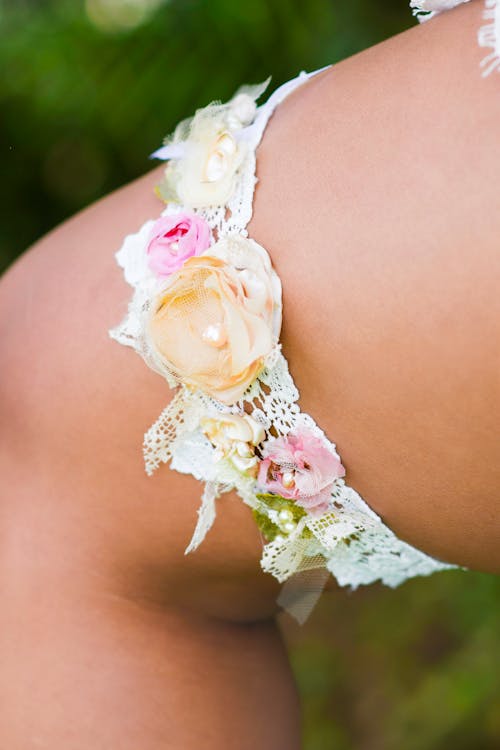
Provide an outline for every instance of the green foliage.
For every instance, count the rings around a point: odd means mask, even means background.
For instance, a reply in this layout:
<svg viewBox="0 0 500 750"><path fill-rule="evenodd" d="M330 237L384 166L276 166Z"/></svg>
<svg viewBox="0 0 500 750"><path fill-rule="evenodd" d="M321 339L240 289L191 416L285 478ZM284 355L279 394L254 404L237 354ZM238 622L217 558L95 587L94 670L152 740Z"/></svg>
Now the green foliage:
<svg viewBox="0 0 500 750"><path fill-rule="evenodd" d="M293 522L296 523L307 514L304 510L294 502L280 496L269 493L261 493L256 495L262 505L277 511L285 510L291 513ZM269 541L273 541L278 535L283 533L282 529L271 521L266 513L257 509L253 511L253 515L264 537ZM303 537L312 537L311 533L308 529L304 529L302 533ZM265 510L263 506L262 510Z"/></svg>

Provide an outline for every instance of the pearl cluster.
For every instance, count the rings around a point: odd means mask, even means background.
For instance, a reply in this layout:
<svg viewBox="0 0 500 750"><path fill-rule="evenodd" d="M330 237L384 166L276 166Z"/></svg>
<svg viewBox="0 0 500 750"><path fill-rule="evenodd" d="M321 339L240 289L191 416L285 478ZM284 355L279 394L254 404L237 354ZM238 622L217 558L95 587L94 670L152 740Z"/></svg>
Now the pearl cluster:
<svg viewBox="0 0 500 750"><path fill-rule="evenodd" d="M293 512L288 508L284 508L278 512L278 524L280 529L285 535L284 537L280 534L276 535L275 541L280 542L285 541L285 537L294 532L297 526L294 516Z"/></svg>

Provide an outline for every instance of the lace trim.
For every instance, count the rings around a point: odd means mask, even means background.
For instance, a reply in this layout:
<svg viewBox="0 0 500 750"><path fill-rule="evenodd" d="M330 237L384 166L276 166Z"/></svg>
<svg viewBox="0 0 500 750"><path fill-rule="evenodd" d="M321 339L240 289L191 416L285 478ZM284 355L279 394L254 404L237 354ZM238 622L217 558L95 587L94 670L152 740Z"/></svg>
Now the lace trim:
<svg viewBox="0 0 500 750"><path fill-rule="evenodd" d="M440 13L458 6L459 5L471 1L469 0L410 0L410 7L414 16L416 16L419 22L424 22L432 18Z"/></svg>
<svg viewBox="0 0 500 750"><path fill-rule="evenodd" d="M500 72L500 5L499 0L485 0L482 16L487 23L480 27L477 34L478 46L487 48L491 50L480 62L483 78L495 71ZM429 20L440 13L453 8L471 0L410 0L413 15L421 22Z"/></svg>
<svg viewBox="0 0 500 750"><path fill-rule="evenodd" d="M109 333L113 339L136 350L152 368L164 376L170 386L178 389L173 399L146 433L143 446L146 472L150 475L168 461L173 470L192 475L205 483L196 527L185 554L196 550L215 521L217 497L233 488L251 509L268 540L263 547L261 567L285 584L278 602L301 622L305 620L321 591L327 572L333 574L340 585L354 587L380 580L388 586L396 586L408 578L454 567L433 559L397 538L354 490L345 484L339 472L318 495L328 510L319 513L304 508L278 494L264 492L254 473L241 470L241 460L252 462L260 450L261 460L265 455L261 436L246 445L248 453L221 452L202 425L208 414L213 423L236 416L249 419L256 436L261 430L275 446L295 435L306 435L322 460L342 468L335 448L308 414L301 413L298 403L299 394L277 342L266 356L263 368L240 397L228 405L206 392L182 381L175 372L161 362L147 332L153 304L165 283L151 270L147 251L155 221L149 220L135 233L126 237L116 257L134 291L125 319ZM231 195L224 205L195 208L193 213L206 221L216 242L210 249L213 255L215 246L233 237L247 238L247 225L251 218L256 175L256 149L273 110L288 94L314 74L302 74L278 89L255 113L250 123L235 129L235 136L245 147ZM174 140L154 153L158 158L177 159L187 152L184 142ZM185 207L170 202L161 217L176 217ZM275 304L280 298L280 289L274 285ZM236 107L234 97L228 105L230 115ZM251 97L262 88L244 89ZM234 148L229 140L224 146ZM219 108L213 114L219 118Z"/></svg>
<svg viewBox="0 0 500 750"><path fill-rule="evenodd" d="M483 11L483 19L488 22L479 28L478 35L478 45L492 50L483 59L480 64L482 68L482 76L484 77L495 71L500 72L500 3L496 0L485 0L485 7Z"/></svg>

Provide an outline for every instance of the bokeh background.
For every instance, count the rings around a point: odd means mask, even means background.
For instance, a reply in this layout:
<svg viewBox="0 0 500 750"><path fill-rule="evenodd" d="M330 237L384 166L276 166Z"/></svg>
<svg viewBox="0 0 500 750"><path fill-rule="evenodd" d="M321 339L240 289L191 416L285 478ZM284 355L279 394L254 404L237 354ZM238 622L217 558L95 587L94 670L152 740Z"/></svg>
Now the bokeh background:
<svg viewBox="0 0 500 750"><path fill-rule="evenodd" d="M0 270L6 267L37 238L86 205L153 167L147 156L180 119L214 99L226 100L242 82L258 82L273 74L271 88L300 72L338 61L415 24L405 0L55 0L0 0L0 129L1 167ZM500 746L500 579L485 574L454 571L408 582L395 591L375 586L353 593L342 590L326 593L305 627L300 628L283 615L282 623L304 704L304 750L498 750Z"/></svg>

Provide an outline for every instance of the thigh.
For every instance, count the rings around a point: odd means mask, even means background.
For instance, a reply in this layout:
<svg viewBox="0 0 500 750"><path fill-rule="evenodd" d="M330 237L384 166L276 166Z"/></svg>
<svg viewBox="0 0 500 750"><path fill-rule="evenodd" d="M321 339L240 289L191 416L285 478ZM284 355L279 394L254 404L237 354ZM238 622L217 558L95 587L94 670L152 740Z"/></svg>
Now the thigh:
<svg viewBox="0 0 500 750"><path fill-rule="evenodd" d="M218 517L201 548L185 557L184 553L195 527L203 487L200 482L162 466L152 478L146 476L142 454L143 435L173 396L165 381L147 368L135 352L112 341L107 332L123 318L130 292L113 257L127 232L136 231L147 218L155 218L162 208L152 190L160 177L157 170L78 215L46 237L19 260L0 282L0 356L4 367L0 390L0 457L3 504L2 531L15 538L16 564L30 565L43 586L43 576L63 575L65 565L68 577L101 579L127 597L156 600L160 605L179 603L204 613L236 620L251 620L273 616L279 585L259 569L262 541L249 510L232 492L218 500Z"/></svg>
<svg viewBox="0 0 500 750"><path fill-rule="evenodd" d="M472 2L338 64L291 95L274 114L258 153L258 183L250 235L269 249L284 286L283 346L301 394L302 410L310 413L337 445L347 470L346 479L401 537L430 554L452 562L491 571L499 571L498 473L499 365L498 240L500 229L500 160L498 79L481 79L476 32L481 23L482 2Z"/></svg>
<svg viewBox="0 0 500 750"><path fill-rule="evenodd" d="M497 381L491 355L497 341L493 268L499 228L498 187L500 100L493 79L479 79L474 32L480 20L480 4L474 2L345 61L293 93L273 116L258 153L258 185L250 234L269 251L285 287L283 346L302 395L301 404L337 444L347 469L347 479L402 537L431 554L459 563L491 570L498 567L494 428ZM166 601L192 594L191 604L238 619L271 615L278 587L258 566L262 543L248 508L232 495L220 499L218 520L201 548L190 557L183 554L195 523L201 492L200 483L162 467L152 479L145 476L141 453L142 435L172 397L165 383L131 351L109 340L107 331L123 317L130 294L112 255L124 238L162 210L153 192L161 167L70 220L41 241L4 277L0 289L0 347L5 364L0 396L4 418L0 430L7 497L3 521L12 529L32 529L25 548L53 570L60 568L60 544L81 575L97 566L122 591ZM470 114L481 110L480 122Z"/></svg>

